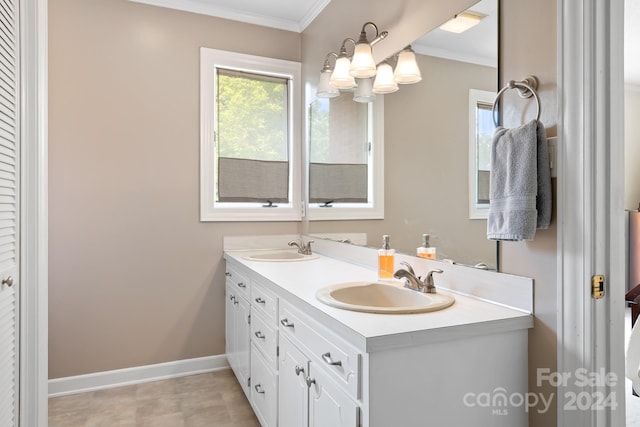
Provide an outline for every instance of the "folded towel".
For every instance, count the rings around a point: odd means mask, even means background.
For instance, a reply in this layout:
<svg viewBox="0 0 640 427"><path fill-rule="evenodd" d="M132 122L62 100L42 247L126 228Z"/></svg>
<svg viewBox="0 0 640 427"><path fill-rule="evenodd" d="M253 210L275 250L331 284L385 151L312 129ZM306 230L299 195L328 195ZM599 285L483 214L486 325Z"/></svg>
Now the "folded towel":
<svg viewBox="0 0 640 427"><path fill-rule="evenodd" d="M548 228L551 217L551 183L547 141L544 126L536 120L532 121L517 128L507 129L500 127L496 129L492 145L490 192L490 207L487 225L487 238L493 240L506 240L511 241L530 240L534 238L536 228Z"/></svg>

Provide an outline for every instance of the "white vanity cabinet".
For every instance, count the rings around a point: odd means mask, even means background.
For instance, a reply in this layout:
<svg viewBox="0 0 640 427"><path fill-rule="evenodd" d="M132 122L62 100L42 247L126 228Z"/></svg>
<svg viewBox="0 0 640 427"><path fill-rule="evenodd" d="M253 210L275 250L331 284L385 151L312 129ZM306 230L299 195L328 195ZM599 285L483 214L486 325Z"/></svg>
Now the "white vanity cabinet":
<svg viewBox="0 0 640 427"><path fill-rule="evenodd" d="M359 409L358 403L348 396L345 390L332 379L330 373L316 362L311 361L303 352L286 337L282 337L280 351L279 415L280 422L279 427L358 427Z"/></svg>
<svg viewBox="0 0 640 427"><path fill-rule="evenodd" d="M277 322L278 298L259 281L254 279L251 285L251 305L252 309L250 337L252 343L251 348L251 396L250 400L262 427L278 427L278 414L277 410L278 400L278 333Z"/></svg>
<svg viewBox="0 0 640 427"><path fill-rule="evenodd" d="M528 330L533 324L531 313L457 294L454 306L440 312L411 315L381 315L343 311L320 305L315 299L315 291L329 281L338 281L331 274L354 279L374 272L329 258L284 265L276 263L245 263L246 256L229 254L226 258L231 274L227 281L227 345L230 363L249 398L262 427L387 427L396 425L406 427L469 425L484 427L525 427L529 424L526 409L517 399L528 392L527 348ZM251 322L247 329L231 311L238 312L240 303L235 304L229 298L238 292L235 278L244 276L252 280L236 301L246 298L250 306ZM232 355L250 343L250 387L245 387L247 372L237 368L240 364ZM515 403L506 408L502 396Z"/></svg>
<svg viewBox="0 0 640 427"><path fill-rule="evenodd" d="M226 272L225 315L226 324L225 326L226 352L229 364L234 372L248 398L250 395L249 385L250 377L250 323L251 319L250 306L248 301L249 295L249 281L247 276L240 273L235 269L228 267Z"/></svg>

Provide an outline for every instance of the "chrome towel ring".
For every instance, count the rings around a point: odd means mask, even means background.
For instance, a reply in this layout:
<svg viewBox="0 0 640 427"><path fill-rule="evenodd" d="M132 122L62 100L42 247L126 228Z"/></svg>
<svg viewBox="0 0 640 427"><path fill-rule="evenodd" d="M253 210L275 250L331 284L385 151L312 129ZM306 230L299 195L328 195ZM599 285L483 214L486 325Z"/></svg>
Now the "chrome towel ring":
<svg viewBox="0 0 640 427"><path fill-rule="evenodd" d="M540 100L536 90L538 86L538 79L534 76L528 76L521 81L516 81L512 80L497 93L492 108L492 116L495 127L498 127L498 122L496 116L496 108L499 102L501 95L506 91L514 88L518 90L520 97L525 98L529 98L533 95L535 99L537 108L536 120L540 120Z"/></svg>

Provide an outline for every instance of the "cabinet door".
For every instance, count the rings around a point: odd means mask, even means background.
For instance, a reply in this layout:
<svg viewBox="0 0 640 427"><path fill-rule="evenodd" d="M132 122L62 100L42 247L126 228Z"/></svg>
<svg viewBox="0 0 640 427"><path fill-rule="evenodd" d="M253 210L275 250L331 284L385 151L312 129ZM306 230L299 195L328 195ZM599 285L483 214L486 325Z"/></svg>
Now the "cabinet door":
<svg viewBox="0 0 640 427"><path fill-rule="evenodd" d="M314 382L310 384L309 397L309 427L357 427L358 423L359 411L357 403L350 398L329 376L323 369L318 367L312 362L309 365L310 370L309 375L309 380Z"/></svg>
<svg viewBox="0 0 640 427"><path fill-rule="evenodd" d="M226 290L225 315L225 350L229 365L237 376L238 374L237 352L236 335L236 311L235 306L236 296L229 285L227 283Z"/></svg>
<svg viewBox="0 0 640 427"><path fill-rule="evenodd" d="M308 387L306 381L309 361L288 339L283 337L280 342L279 371L278 411L279 415L279 427L303 427L307 426L308 420Z"/></svg>
<svg viewBox="0 0 640 427"><path fill-rule="evenodd" d="M277 427L278 417L277 411L278 387L278 379L277 375L268 364L259 351L255 346L252 350L251 365L251 396L250 401L258 419L263 427Z"/></svg>
<svg viewBox="0 0 640 427"><path fill-rule="evenodd" d="M238 297L236 307L236 346L238 369L238 379L247 394L249 390L250 364L250 305L246 299L242 297Z"/></svg>

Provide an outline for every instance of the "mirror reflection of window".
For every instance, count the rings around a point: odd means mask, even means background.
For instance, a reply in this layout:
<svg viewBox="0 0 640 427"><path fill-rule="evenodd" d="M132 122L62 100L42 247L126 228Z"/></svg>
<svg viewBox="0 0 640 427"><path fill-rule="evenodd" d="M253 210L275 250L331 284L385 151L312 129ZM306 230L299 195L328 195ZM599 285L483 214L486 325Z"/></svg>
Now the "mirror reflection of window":
<svg viewBox="0 0 640 427"><path fill-rule="evenodd" d="M478 102L476 108L476 145L477 149L476 156L476 166L478 177L476 197L476 203L479 205L489 205L489 186L491 158L491 144L495 128L492 118L492 105L482 102Z"/></svg>
<svg viewBox="0 0 640 427"><path fill-rule="evenodd" d="M495 96L494 92L471 89L469 93L469 210L469 219L487 219L489 204L489 194L491 151L491 145L495 128L492 115L492 107Z"/></svg>
<svg viewBox="0 0 640 427"><path fill-rule="evenodd" d="M309 186L309 202L322 207L330 207L341 204L367 204L370 200L370 139L369 110L368 104L354 102L352 93L346 92L337 97L328 99L316 99L310 107Z"/></svg>

